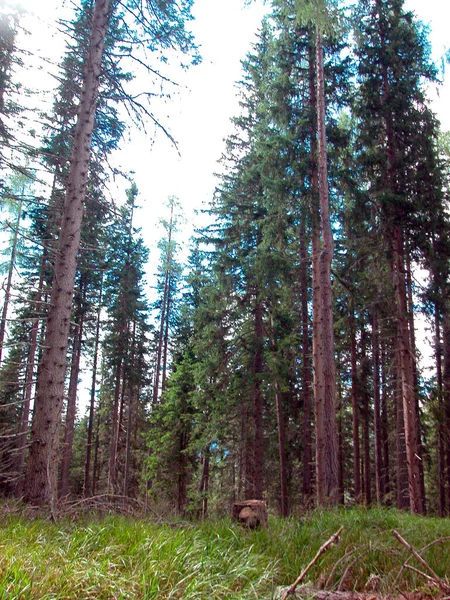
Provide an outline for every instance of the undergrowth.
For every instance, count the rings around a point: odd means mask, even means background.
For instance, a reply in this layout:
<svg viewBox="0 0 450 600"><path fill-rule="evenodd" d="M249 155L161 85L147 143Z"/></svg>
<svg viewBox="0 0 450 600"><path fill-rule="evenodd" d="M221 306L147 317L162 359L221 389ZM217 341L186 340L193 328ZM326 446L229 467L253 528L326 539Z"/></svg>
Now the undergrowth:
<svg viewBox="0 0 450 600"><path fill-rule="evenodd" d="M439 577L448 578L450 574L450 538L450 520L415 516L393 510L373 509L339 509L313 513L307 517L284 519L271 517L268 530L246 531L226 519L176 526L117 516L53 522L3 513L0 517L0 600L66 600L185 599L244 600L272 598L276 588L293 582L327 539L342 525L344 529L339 544L329 549L308 574L308 580L316 585L325 585L327 589L364 590L367 580L376 576L380 592L399 594L414 590L431 591L425 578L410 570L401 570L406 559L418 568L407 549L395 540L391 532L396 528L418 551L439 538L422 555Z"/></svg>

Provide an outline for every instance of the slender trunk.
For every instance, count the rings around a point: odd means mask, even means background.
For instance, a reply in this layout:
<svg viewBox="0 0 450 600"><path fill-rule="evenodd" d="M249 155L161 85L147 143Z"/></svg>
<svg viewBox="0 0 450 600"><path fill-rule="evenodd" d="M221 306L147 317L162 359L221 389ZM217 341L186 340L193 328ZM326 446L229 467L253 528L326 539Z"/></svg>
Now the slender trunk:
<svg viewBox="0 0 450 600"><path fill-rule="evenodd" d="M288 504L287 468L286 451L286 443L285 422L283 410L281 389L277 381L275 384L276 392L275 396L277 417L278 439L279 468L280 484L280 513L283 517L287 517L289 509Z"/></svg>
<svg viewBox="0 0 450 600"><path fill-rule="evenodd" d="M398 348L395 349L395 396L396 418L396 489L397 508L402 509L406 509L409 505L408 480L406 465L406 451L404 421L402 395L401 363Z"/></svg>
<svg viewBox="0 0 450 600"><path fill-rule="evenodd" d="M101 317L103 286L103 278L100 285L99 305L97 313L95 337L94 342L94 349L91 386L90 394L89 417L85 462L85 468L83 490L83 496L89 496L92 494L92 490L90 480L90 473L93 433L95 410L96 382L97 376L99 350L100 336Z"/></svg>
<svg viewBox="0 0 450 600"><path fill-rule="evenodd" d="M380 384L380 359L379 336L378 311L376 307L374 307L372 317L372 349L373 371L373 393L374 415L374 431L375 453L375 482L377 503L381 504L384 500L386 492L384 485L383 468L382 444L381 419Z"/></svg>
<svg viewBox="0 0 450 600"><path fill-rule="evenodd" d="M448 306L446 302L445 311L443 321L443 355L444 359L443 366L443 394L444 412L443 419L445 426L445 431L446 435L444 441L445 468L446 468L445 480L446 486L446 501L447 507L450 507L450 316L448 312Z"/></svg>
<svg viewBox="0 0 450 600"><path fill-rule="evenodd" d="M110 449L108 475L108 488L109 492L114 493L116 488L117 480L117 459L119 430L119 411L122 369L122 359L120 356L117 360L115 379L115 389L112 415L111 432Z"/></svg>
<svg viewBox="0 0 450 600"><path fill-rule="evenodd" d="M172 263L172 234L174 214L173 216L174 208L172 203L169 226L167 249L162 303L161 308L161 313L159 334L154 386L153 393L153 404L158 403L159 393L159 387L163 354L164 340L164 332L166 320L166 314L168 310L168 303L170 292L169 286Z"/></svg>
<svg viewBox="0 0 450 600"><path fill-rule="evenodd" d="M360 414L358 399L357 355L356 340L355 321L353 303L353 297L350 298L350 341L351 363L351 385L352 407L352 424L353 446L353 468L354 490L354 497L356 502L360 503L362 498L361 489L361 471L360 467L361 463L359 426Z"/></svg>
<svg viewBox="0 0 450 600"><path fill-rule="evenodd" d="M161 393L165 391L166 385L167 372L168 352L169 330L169 323L171 314L171 278L169 275L168 285L167 302L167 306L165 318L164 333L164 340L162 372Z"/></svg>
<svg viewBox="0 0 450 600"><path fill-rule="evenodd" d="M200 492L202 506L201 511L201 517L206 520L208 512L208 501L209 479L210 457L210 447L208 446L205 450L203 456L203 465L201 479L199 489L199 494Z"/></svg>
<svg viewBox="0 0 450 600"><path fill-rule="evenodd" d="M263 499L264 450L263 427L263 399L261 389L261 375L263 371L263 309L262 304L258 298L258 290L256 293L256 302L254 311L255 317L255 348L252 365L253 385L253 409L254 431L254 449L253 472L253 497L256 499Z"/></svg>
<svg viewBox="0 0 450 600"><path fill-rule="evenodd" d="M39 370L31 436L31 443L26 482L26 497L28 501L39 504L49 503L52 509L56 500L59 451L59 436L66 368L66 355L68 343L72 302L86 187L91 149L91 144L104 44L109 18L109 0L96 0L93 13L89 46L83 78L83 85L74 137L67 184L67 191L55 265L44 352Z"/></svg>
<svg viewBox="0 0 450 600"><path fill-rule="evenodd" d="M302 349L302 386L303 408L303 467L302 490L304 501L308 502L312 496L313 492L313 469L312 446L312 416L311 393L310 345L309 326L308 301L307 264L307 254L305 236L305 221L303 218L301 228L300 251L300 273L301 313L302 323L301 327Z"/></svg>
<svg viewBox="0 0 450 600"><path fill-rule="evenodd" d="M125 497L129 495L129 474L131 462L132 431L133 417L133 410L135 390L134 376L135 364L136 327L136 320L133 321L132 342L131 371L129 386L129 391L128 414L126 436L125 460L124 475L124 489L123 493Z"/></svg>
<svg viewBox="0 0 450 600"><path fill-rule="evenodd" d="M386 372L387 368L386 361L386 352L385 343L381 342L381 347L381 426L381 438L382 458L383 468L382 472L383 486L385 492L387 498L391 492L390 469L389 440L389 423L387 401L387 381Z"/></svg>
<svg viewBox="0 0 450 600"><path fill-rule="evenodd" d="M399 351L400 371L402 386L404 424L410 505L411 511L415 513L424 514L425 510L421 481L420 451L417 430L418 419L416 398L414 386L414 379L413 360L407 316L407 303L405 273L405 266L402 231L397 226L394 230L393 250L394 254L394 280L397 315L397 342Z"/></svg>
<svg viewBox="0 0 450 600"><path fill-rule="evenodd" d="M322 241L319 262L319 293L320 315L319 324L320 350L322 357L319 367L317 389L318 395L315 401L316 409L316 447L317 499L318 505L334 504L338 503L338 457L336 419L336 383L332 303L331 264L333 256L333 242L330 218L325 119L325 91L322 34L317 26L316 34L317 115L318 145L319 197Z"/></svg>
<svg viewBox="0 0 450 600"><path fill-rule="evenodd" d="M64 498L68 495L69 487L69 474L72 457L76 412L76 405L81 354L83 327L83 318L81 315L79 323L75 326L70 380L69 385L66 415L64 433L64 440L62 450L61 475L60 484L60 498Z"/></svg>
<svg viewBox="0 0 450 600"><path fill-rule="evenodd" d="M438 473L439 516L444 517L446 513L445 474L445 443L444 416L443 383L442 360L441 325L438 307L435 303L434 311L435 329L435 349L436 371L438 414L439 416L437 425L438 429L438 446L437 451Z"/></svg>
<svg viewBox="0 0 450 600"><path fill-rule="evenodd" d="M22 497L24 489L24 470L29 428L29 419L35 369L38 343L39 324L40 320L38 315L33 320L30 335L29 349L25 377L24 401L22 409L18 433L18 446L17 469L19 476L18 483L16 489L16 496ZM34 310L38 311L42 310L42 296L44 281L44 275L46 260L46 250L41 259L38 289L34 301Z"/></svg>
<svg viewBox="0 0 450 600"><path fill-rule="evenodd" d="M1 319L0 326L0 364L1 366L6 331L7 315L9 307L12 286L12 282L16 259L18 238L22 210L22 206L21 202L18 208L18 213L15 225L14 227L13 240L6 287Z"/></svg>
<svg viewBox="0 0 450 600"><path fill-rule="evenodd" d="M415 403L415 423L417 442L417 451L418 463L420 474L420 495L422 499L424 513L426 508L425 488L424 465L423 461L424 451L422 441L422 437L419 398L419 388L417 364L416 341L415 333L414 316L413 289L410 252L407 249L405 262L407 299L407 307L408 321L410 336L410 353L412 365L414 386L413 388Z"/></svg>
<svg viewBox="0 0 450 600"><path fill-rule="evenodd" d="M372 503L371 484L371 472L370 449L370 414L368 384L368 361L366 353L366 343L367 333L363 323L361 326L361 360L360 369L361 373L359 378L360 380L360 387L362 406L362 430L363 452L363 470L364 474L363 483L363 492L364 502L367 506Z"/></svg>

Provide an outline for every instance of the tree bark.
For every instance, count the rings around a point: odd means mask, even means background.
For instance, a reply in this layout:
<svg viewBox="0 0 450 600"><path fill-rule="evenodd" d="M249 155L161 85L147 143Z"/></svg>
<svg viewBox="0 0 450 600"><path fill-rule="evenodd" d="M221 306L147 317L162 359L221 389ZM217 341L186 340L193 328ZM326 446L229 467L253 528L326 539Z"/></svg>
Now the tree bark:
<svg viewBox="0 0 450 600"><path fill-rule="evenodd" d="M284 416L282 400L282 393L278 382L275 383L276 392L275 397L277 418L278 440L279 467L280 483L280 513L283 517L287 517L289 512L288 499L287 472L285 419Z"/></svg>
<svg viewBox="0 0 450 600"><path fill-rule="evenodd" d="M385 480L383 476L384 464L383 466L382 443L381 408L380 397L380 359L379 336L378 311L376 307L374 307L372 317L372 349L373 371L373 394L374 416L374 432L375 454L375 483L377 503L381 504L384 500L386 492L385 487Z"/></svg>
<svg viewBox="0 0 450 600"><path fill-rule="evenodd" d="M253 483L253 499L262 500L263 496L264 451L263 426L263 401L260 378L263 371L263 309L262 304L258 298L258 291L256 291L256 302L254 311L255 319L255 348L252 365L253 385L253 409L254 431Z"/></svg>
<svg viewBox="0 0 450 600"><path fill-rule="evenodd" d="M92 449L93 432L95 413L96 380L97 376L99 350L101 317L103 286L103 277L100 286L99 304L97 312L95 337L94 342L94 349L90 397L89 414L88 430L85 461L85 469L83 489L83 496L90 496L92 493L92 488L90 480L91 457Z"/></svg>
<svg viewBox="0 0 450 600"><path fill-rule="evenodd" d="M405 266L403 242L403 236L399 227L395 227L393 243L394 271L394 282L396 299L397 319L397 341L399 352L400 370L402 385L404 423L410 504L411 511L415 513L424 514L425 508L421 482L420 449L417 428L418 419L414 380L413 358L410 340L411 340L407 316L407 304L405 274Z"/></svg>
<svg viewBox="0 0 450 600"><path fill-rule="evenodd" d="M76 406L79 374L80 368L81 353L83 329L83 316L81 315L75 328L73 345L71 370L68 394L67 407L64 431L64 440L62 448L61 474L60 483L60 498L64 498L68 495L69 489L69 474L72 457L76 412Z"/></svg>
<svg viewBox="0 0 450 600"><path fill-rule="evenodd" d="M68 344L71 310L83 212L91 149L91 144L104 44L109 18L109 0L96 0L92 20L89 47L84 69L82 91L70 163L65 204L55 264L44 351L39 370L31 436L31 443L26 482L26 499L31 503L55 505L57 491L57 474L59 459L59 437L66 368L66 355Z"/></svg>
<svg viewBox="0 0 450 600"><path fill-rule="evenodd" d="M303 218L301 229L300 252L300 283L302 324L301 327L302 351L302 386L303 408L303 468L302 489L303 499L308 503L313 494L313 468L312 445L312 416L311 393L310 344L309 325L308 302L307 261L307 256L305 234L305 221Z"/></svg>
<svg viewBox="0 0 450 600"><path fill-rule="evenodd" d="M352 427L353 449L353 466L354 494L355 502L360 503L362 495L361 492L361 466L359 422L360 418L360 412L358 398L357 352L354 309L353 306L353 298L350 299L350 336L351 370L351 385L352 407Z"/></svg>
<svg viewBox="0 0 450 600"><path fill-rule="evenodd" d="M12 286L12 282L15 266L17 250L18 236L21 218L22 208L22 203L19 204L18 213L14 228L12 249L11 250L11 256L9 265L7 281L3 306L0 324L0 364L1 366L6 331L7 315L8 312Z"/></svg>
<svg viewBox="0 0 450 600"><path fill-rule="evenodd" d="M316 34L317 116L318 150L319 195L322 244L319 257L319 288L315 290L319 297L319 331L321 360L318 365L315 390L317 395L315 399L316 431L316 481L318 505L336 504L338 500L338 457L336 421L336 383L332 302L331 265L333 254L333 240L330 220L325 118L325 93L322 34L317 26Z"/></svg>

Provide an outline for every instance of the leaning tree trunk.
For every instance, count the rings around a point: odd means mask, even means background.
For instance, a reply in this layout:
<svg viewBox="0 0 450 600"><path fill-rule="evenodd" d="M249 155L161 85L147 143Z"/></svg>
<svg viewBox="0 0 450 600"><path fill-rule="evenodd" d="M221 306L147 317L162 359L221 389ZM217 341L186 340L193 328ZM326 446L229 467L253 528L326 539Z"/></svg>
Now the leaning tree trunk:
<svg viewBox="0 0 450 600"><path fill-rule="evenodd" d="M89 48L84 68L83 85L74 137L67 184L67 191L54 269L54 279L51 294L43 356L39 369L26 482L26 499L30 502L41 504L48 503L52 506L56 500L60 425L63 402L70 320L83 211L91 150L91 144L104 44L109 18L109 0L96 0L91 25Z"/></svg>

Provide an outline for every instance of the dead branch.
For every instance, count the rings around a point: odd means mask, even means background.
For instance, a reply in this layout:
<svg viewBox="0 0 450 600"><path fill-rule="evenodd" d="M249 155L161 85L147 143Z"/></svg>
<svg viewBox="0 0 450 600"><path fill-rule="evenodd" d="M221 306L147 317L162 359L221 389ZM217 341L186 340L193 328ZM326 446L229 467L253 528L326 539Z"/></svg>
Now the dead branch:
<svg viewBox="0 0 450 600"><path fill-rule="evenodd" d="M357 552L357 548L353 548L349 550L338 560L337 560L328 577L325 583L325 589L327 589L330 585L330 584L339 565L343 562L350 556L356 552ZM344 572L344 574L347 573L347 567ZM354 562L352 562L350 566L354 564Z"/></svg>
<svg viewBox="0 0 450 600"><path fill-rule="evenodd" d="M406 563L403 565L405 569L408 569L415 573L420 575L425 578L432 584L436 586L437 586L437 582L433 578L422 571L413 566L408 564L409 563Z"/></svg>
<svg viewBox="0 0 450 600"><path fill-rule="evenodd" d="M416 559L424 568L429 574L427 577L435 583L437 587L446 593L450 593L450 586L443 581L434 571L423 558L415 549L412 545L408 542L395 530L393 530L392 533L396 539L406 547ZM409 564L402 565L406 568L410 568ZM423 575L426 574L417 571Z"/></svg>
<svg viewBox="0 0 450 600"><path fill-rule="evenodd" d="M339 536L343 529L342 525L338 531L329 538L319 549L315 556L303 571L297 579L286 591L281 600L286 600L289 595L293 595L295 591L298 586L304 579L309 571L315 564L317 562L321 555L325 553L330 546L338 541Z"/></svg>

